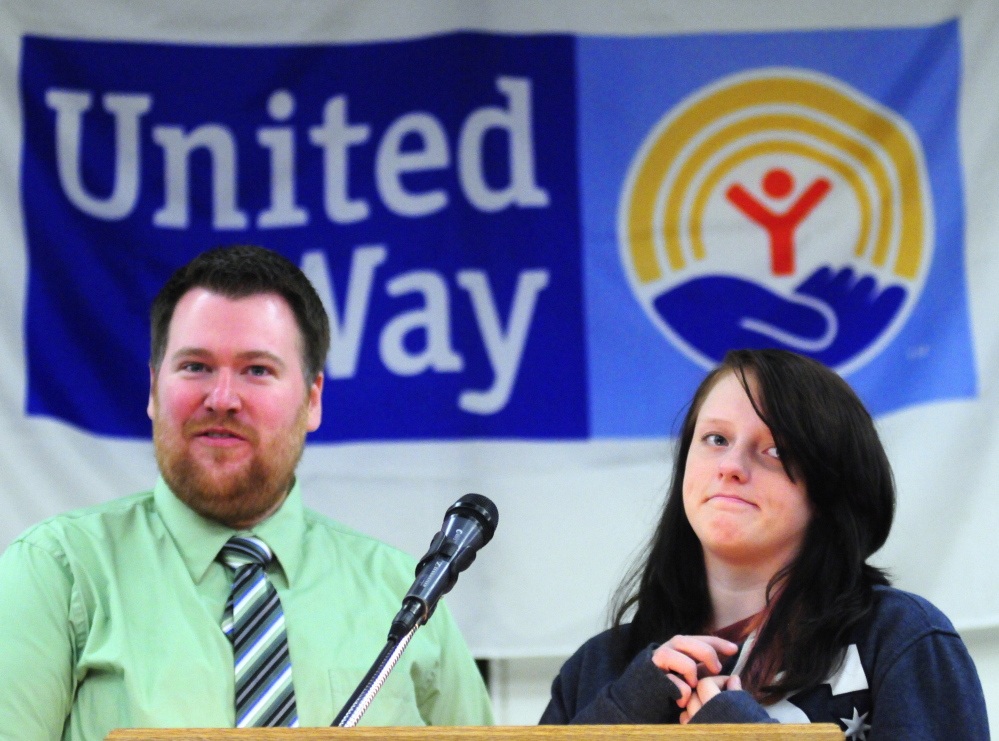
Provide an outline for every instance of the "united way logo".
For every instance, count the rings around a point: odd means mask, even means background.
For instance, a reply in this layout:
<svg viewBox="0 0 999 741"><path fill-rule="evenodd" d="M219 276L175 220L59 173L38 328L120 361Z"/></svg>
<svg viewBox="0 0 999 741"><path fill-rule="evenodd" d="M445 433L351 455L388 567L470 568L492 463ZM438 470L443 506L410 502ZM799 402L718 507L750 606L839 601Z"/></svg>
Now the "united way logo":
<svg viewBox="0 0 999 741"><path fill-rule="evenodd" d="M880 352L905 323L922 290L933 254L933 216L924 156L918 138L903 117L835 78L802 69L770 68L727 77L679 102L649 133L630 166L619 207L618 226L621 255L633 291L653 322L686 356L706 367L714 366L730 348L784 348L808 355L845 374L859 368Z"/></svg>

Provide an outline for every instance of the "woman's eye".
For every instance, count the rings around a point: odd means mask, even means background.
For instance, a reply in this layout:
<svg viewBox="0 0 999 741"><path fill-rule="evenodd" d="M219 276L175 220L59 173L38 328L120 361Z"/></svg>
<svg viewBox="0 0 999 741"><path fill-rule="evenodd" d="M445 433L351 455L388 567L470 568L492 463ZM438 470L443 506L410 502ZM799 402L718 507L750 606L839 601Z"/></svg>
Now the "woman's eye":
<svg viewBox="0 0 999 741"><path fill-rule="evenodd" d="M705 435L703 439L710 445L717 446L724 446L727 442L726 438L722 435L715 433L710 433Z"/></svg>
<svg viewBox="0 0 999 741"><path fill-rule="evenodd" d="M779 452L776 446L771 446L764 451L765 454L771 457L779 460L780 456Z"/></svg>

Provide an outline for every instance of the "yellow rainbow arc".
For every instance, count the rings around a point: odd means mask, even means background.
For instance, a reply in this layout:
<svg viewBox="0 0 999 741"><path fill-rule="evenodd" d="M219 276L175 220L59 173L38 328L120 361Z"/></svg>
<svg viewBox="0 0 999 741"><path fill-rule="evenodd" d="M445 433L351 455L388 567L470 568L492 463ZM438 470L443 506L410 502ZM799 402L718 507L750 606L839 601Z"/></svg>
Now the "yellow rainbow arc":
<svg viewBox="0 0 999 741"><path fill-rule="evenodd" d="M627 243L636 277L643 284L661 279L664 270L656 250L653 225L663 182L674 167L678 169L665 203L663 234L669 268L675 272L686 265L681 243L682 208L689 188L710 158L747 136L761 134L765 138L743 146L714 166L695 193L691 213L691 251L696 260L704 258L704 246L700 234L704 208L711 190L726 173L745 160L763 153L786 152L805 156L822 163L839 173L851 186L861 206L861 233L854 250L859 257L865 253L876 211L880 212L871 261L878 266L885 264L889 255L895 218L899 224L898 247L892 271L910 281L919 273L924 247L924 218L919 164L913 146L896 121L831 86L813 80L776 75L743 80L709 94L684 109L655 137L633 179L625 219ZM745 110L746 115L729 122L697 144L681 162L692 141L713 123ZM824 150L781 136L780 132L801 134L824 143L847 157L835 157ZM859 162L873 180L877 204L872 204L864 182L851 162ZM893 179L876 152L867 143L868 138L880 147L894 172L899 198L893 198ZM853 137L807 114L813 111L829 117L859 135ZM790 106L804 112L752 114L753 107Z"/></svg>

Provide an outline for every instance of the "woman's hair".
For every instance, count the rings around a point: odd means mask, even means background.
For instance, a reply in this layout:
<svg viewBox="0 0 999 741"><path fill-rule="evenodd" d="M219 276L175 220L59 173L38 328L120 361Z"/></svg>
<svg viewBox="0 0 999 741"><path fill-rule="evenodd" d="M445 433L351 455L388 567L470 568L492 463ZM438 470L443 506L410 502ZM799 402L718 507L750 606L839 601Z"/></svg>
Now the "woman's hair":
<svg viewBox="0 0 999 741"><path fill-rule="evenodd" d="M712 611L704 560L690 555L703 552L685 513L682 492L687 457L701 405L720 377L730 373L742 384L762 421L769 427L785 470L794 481L803 481L813 512L797 557L773 578L767 588L768 611L742 676L746 687L760 700L773 701L790 691L822 683L839 660L849 632L873 607L873 585L888 584L887 574L865 562L887 539L894 514L895 496L891 468L869 413L847 383L819 362L781 350L741 350L728 352L722 363L704 379L691 401L676 447L673 475L661 520L646 551L617 592L614 623L619 628L634 607L635 613L620 660L628 659L651 642L662 642L677 634L703 633L711 623Z"/></svg>

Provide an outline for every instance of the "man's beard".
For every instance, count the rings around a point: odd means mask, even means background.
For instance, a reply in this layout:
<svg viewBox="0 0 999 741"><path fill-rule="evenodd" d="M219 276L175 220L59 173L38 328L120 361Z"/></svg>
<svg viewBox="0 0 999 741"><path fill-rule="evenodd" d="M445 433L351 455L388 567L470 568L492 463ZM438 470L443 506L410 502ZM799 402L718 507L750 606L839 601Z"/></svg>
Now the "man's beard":
<svg viewBox="0 0 999 741"><path fill-rule="evenodd" d="M276 436L268 451L261 450L258 436L254 430L246 428L224 415L213 414L194 422L189 420L180 432L180 441L154 422L154 442L157 463L165 481L177 497L197 513L207 518L237 529L254 524L277 508L289 491L294 481L294 472L303 451L306 431L306 410L304 405L292 428ZM255 449L252 457L239 468L226 471L213 470L191 455L187 444L198 431L207 427L228 429L244 438ZM227 451L221 450L214 456L224 464Z"/></svg>

